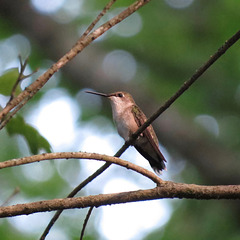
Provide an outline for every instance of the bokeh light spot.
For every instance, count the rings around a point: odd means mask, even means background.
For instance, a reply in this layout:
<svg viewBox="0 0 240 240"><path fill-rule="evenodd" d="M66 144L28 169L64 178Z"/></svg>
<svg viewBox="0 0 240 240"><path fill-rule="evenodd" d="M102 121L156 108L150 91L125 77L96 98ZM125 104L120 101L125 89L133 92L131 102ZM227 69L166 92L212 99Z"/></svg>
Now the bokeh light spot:
<svg viewBox="0 0 240 240"><path fill-rule="evenodd" d="M165 0L166 3L171 7L181 9L181 8L185 8L189 6L193 3L194 0Z"/></svg>
<svg viewBox="0 0 240 240"><path fill-rule="evenodd" d="M30 120L38 129L43 136L46 137L55 151L64 151L64 149L71 149L73 145L75 137L75 127L77 119L79 115L79 108L74 100L62 90L60 89L55 89L47 92L42 100L41 99L40 105L31 116Z"/></svg>
<svg viewBox="0 0 240 240"><path fill-rule="evenodd" d="M123 37L131 37L135 35L141 31L142 27L142 19L140 15L136 12L130 16L124 21L122 22L112 29L115 34L120 36Z"/></svg>
<svg viewBox="0 0 240 240"><path fill-rule="evenodd" d="M84 10L83 9L82 4L83 6L83 1L75 0L69 0L65 2L60 10L53 16L54 20L62 24L66 24L74 20L75 18L80 16Z"/></svg>
<svg viewBox="0 0 240 240"><path fill-rule="evenodd" d="M10 68L19 66L19 62L18 57L20 55L24 61L30 54L31 52L31 46L29 41L25 36L20 34L16 34L8 38L3 41L0 41L0 53L1 51L0 60L0 72Z"/></svg>
<svg viewBox="0 0 240 240"><path fill-rule="evenodd" d="M219 127L218 123L214 117L207 115L198 115L195 119L196 122L202 126L209 132L216 136L219 136Z"/></svg>
<svg viewBox="0 0 240 240"><path fill-rule="evenodd" d="M105 56L102 66L104 72L108 77L113 79L114 80L119 79L124 82L131 81L129 80L133 79L136 73L137 68L137 64L135 59L134 58L129 52L121 50L114 50Z"/></svg>
<svg viewBox="0 0 240 240"><path fill-rule="evenodd" d="M66 0L31 0L31 2L34 8L39 12L45 14L49 14L53 13L57 11L61 8L65 1Z"/></svg>
<svg viewBox="0 0 240 240"><path fill-rule="evenodd" d="M122 240L141 239L149 230L149 228L165 224L168 220L171 214L171 210L169 206L166 201L150 201L146 202L140 202L133 204L121 204L112 206L108 206L103 208L101 223L101 229L106 239ZM140 188L134 183L121 178L116 178L107 183L104 188L104 193L108 193L130 191L137 190ZM113 222L113 218L114 220L114 225Z"/></svg>
<svg viewBox="0 0 240 240"><path fill-rule="evenodd" d="M48 181L53 175L54 172L53 167L50 162L47 162L47 161L42 164L35 165L33 164L25 165L21 167L21 169L23 173L26 178L27 179L31 181L40 182Z"/></svg>

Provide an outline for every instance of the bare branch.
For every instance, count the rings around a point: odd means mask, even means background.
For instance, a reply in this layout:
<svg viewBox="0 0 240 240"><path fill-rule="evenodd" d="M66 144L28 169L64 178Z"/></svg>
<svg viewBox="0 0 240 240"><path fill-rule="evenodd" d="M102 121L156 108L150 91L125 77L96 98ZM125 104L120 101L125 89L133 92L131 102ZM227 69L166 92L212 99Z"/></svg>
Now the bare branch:
<svg viewBox="0 0 240 240"><path fill-rule="evenodd" d="M89 208L88 212L84 221L83 227L81 232L80 239L81 240L83 240L84 233L89 219L91 215L93 208L93 206Z"/></svg>
<svg viewBox="0 0 240 240"><path fill-rule="evenodd" d="M28 57L23 63L21 56L19 56L20 68L19 76L18 77L12 89L12 90L9 102L6 104L8 105L10 101L14 98L17 86L18 86L22 79L24 79L24 72L27 65L28 59Z"/></svg>
<svg viewBox="0 0 240 240"><path fill-rule="evenodd" d="M0 113L0 121L5 116L15 107L19 104L27 97L32 98L46 83L52 76L54 74L59 70L79 53L92 42L99 37L104 33L117 24L122 21L140 8L152 0L138 0L131 5L126 9L105 23L88 35L83 39L80 38L74 47L67 53L55 63L43 74L7 105Z"/></svg>
<svg viewBox="0 0 240 240"><path fill-rule="evenodd" d="M191 184L185 184L177 183L166 181L158 187L151 189L125 192L110 194L104 194L73 198L59 199L48 200L10 206L0 208L0 218L31 214L35 213L40 212L52 211L60 209L69 209L78 208L80 209L88 207L96 207L115 204L134 202L150 200L170 198L172 199L176 198L197 199L205 200L210 199L240 199L240 185L216 186L202 186Z"/></svg>
<svg viewBox="0 0 240 240"><path fill-rule="evenodd" d="M105 161L109 163L113 163L115 164L135 171L150 179L157 184L161 184L162 180L156 175L152 172L139 166L127 161L120 159L116 157L94 153L78 152L59 152L57 153L45 153L22 158L9 160L4 162L0 162L0 169L11 167L18 166L31 163L43 161L53 159L90 159L102 161Z"/></svg>
<svg viewBox="0 0 240 240"><path fill-rule="evenodd" d="M16 187L12 193L1 205L2 206L6 205L20 192L20 188L18 187Z"/></svg>
<svg viewBox="0 0 240 240"><path fill-rule="evenodd" d="M39 70L37 69L35 70L31 73L27 75L24 75L24 72L25 70L29 59L27 58L23 63L21 56L19 56L20 68L19 76L18 77L12 89L11 95L9 100L7 104L8 105L14 97L16 92L17 87L20 83L23 80L31 76Z"/></svg>
<svg viewBox="0 0 240 240"><path fill-rule="evenodd" d="M81 40L83 39L90 33L97 23L106 13L117 0L111 0L103 9L99 14L95 20L94 20L83 34L80 39Z"/></svg>

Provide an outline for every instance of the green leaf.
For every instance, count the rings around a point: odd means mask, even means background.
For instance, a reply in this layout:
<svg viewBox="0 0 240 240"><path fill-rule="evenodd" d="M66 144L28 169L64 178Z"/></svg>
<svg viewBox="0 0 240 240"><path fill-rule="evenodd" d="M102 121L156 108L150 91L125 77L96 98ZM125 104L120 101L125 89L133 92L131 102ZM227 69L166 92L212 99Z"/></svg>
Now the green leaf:
<svg viewBox="0 0 240 240"><path fill-rule="evenodd" d="M2 76L0 76L0 94L7 96L9 96L11 93L13 87L15 83L16 82L19 75L18 68L14 68L6 70ZM20 86L17 86L16 93L17 94L18 94L22 91L21 90Z"/></svg>
<svg viewBox="0 0 240 240"><path fill-rule="evenodd" d="M9 135L19 134L23 136L26 140L32 154L36 154L42 149L43 149L47 152L51 152L51 147L49 143L35 128L28 124L24 121L23 117L19 116L13 118L6 126Z"/></svg>

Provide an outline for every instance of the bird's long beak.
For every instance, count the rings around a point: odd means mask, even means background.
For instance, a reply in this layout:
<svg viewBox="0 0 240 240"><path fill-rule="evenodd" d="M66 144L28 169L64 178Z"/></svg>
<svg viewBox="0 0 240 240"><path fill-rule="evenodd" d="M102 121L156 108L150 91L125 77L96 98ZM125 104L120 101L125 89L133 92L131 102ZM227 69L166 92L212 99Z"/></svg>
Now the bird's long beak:
<svg viewBox="0 0 240 240"><path fill-rule="evenodd" d="M91 91L84 91L87 93L93 94L105 97L109 97L109 95L107 94L97 92Z"/></svg>

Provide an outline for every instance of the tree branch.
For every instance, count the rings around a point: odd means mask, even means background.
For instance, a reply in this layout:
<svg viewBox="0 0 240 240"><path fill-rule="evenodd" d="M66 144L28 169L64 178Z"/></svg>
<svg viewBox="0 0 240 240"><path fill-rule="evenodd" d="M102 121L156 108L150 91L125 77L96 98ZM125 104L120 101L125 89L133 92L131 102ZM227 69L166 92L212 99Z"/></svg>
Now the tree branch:
<svg viewBox="0 0 240 240"><path fill-rule="evenodd" d="M156 175L152 172L139 166L127 161L120 159L116 157L94 153L78 152L60 152L56 153L45 153L22 158L9 160L4 162L0 162L0 169L28 164L32 163L37 162L54 159L90 159L94 160L105 161L110 164L114 163L115 164L137 172L150 179L158 185L161 184L162 180Z"/></svg>
<svg viewBox="0 0 240 240"><path fill-rule="evenodd" d="M84 221L83 227L80 235L80 240L83 240L84 233L89 219L91 215L93 208L93 206L89 208L88 212Z"/></svg>
<svg viewBox="0 0 240 240"><path fill-rule="evenodd" d="M96 18L89 26L87 29L82 35L80 39L84 39L84 37L86 37L92 30L99 21L106 13L117 0L111 0L103 9Z"/></svg>
<svg viewBox="0 0 240 240"><path fill-rule="evenodd" d="M170 199L180 198L205 200L212 199L240 199L240 185L218 186L202 186L191 184L173 183L175 182L166 181L161 184L162 185L152 189L133 191L110 194L103 194L81 197L74 198L56 199L51 200L34 202L30 203L20 204L0 208L0 218L31 214L39 212L54 211L54 210L79 208L80 209L88 207L96 207L115 204L134 202L150 200L172 198Z"/></svg>
<svg viewBox="0 0 240 240"><path fill-rule="evenodd" d="M122 21L140 8L152 0L138 0L131 5L126 9L105 23L84 38L80 38L72 49L61 58L55 63L43 74L35 81L30 85L21 93L8 104L0 113L0 120L2 120L11 110L22 102L26 98L32 98L47 82L52 76L54 74L71 60L86 47L92 42L99 37L104 33L117 24Z"/></svg>

